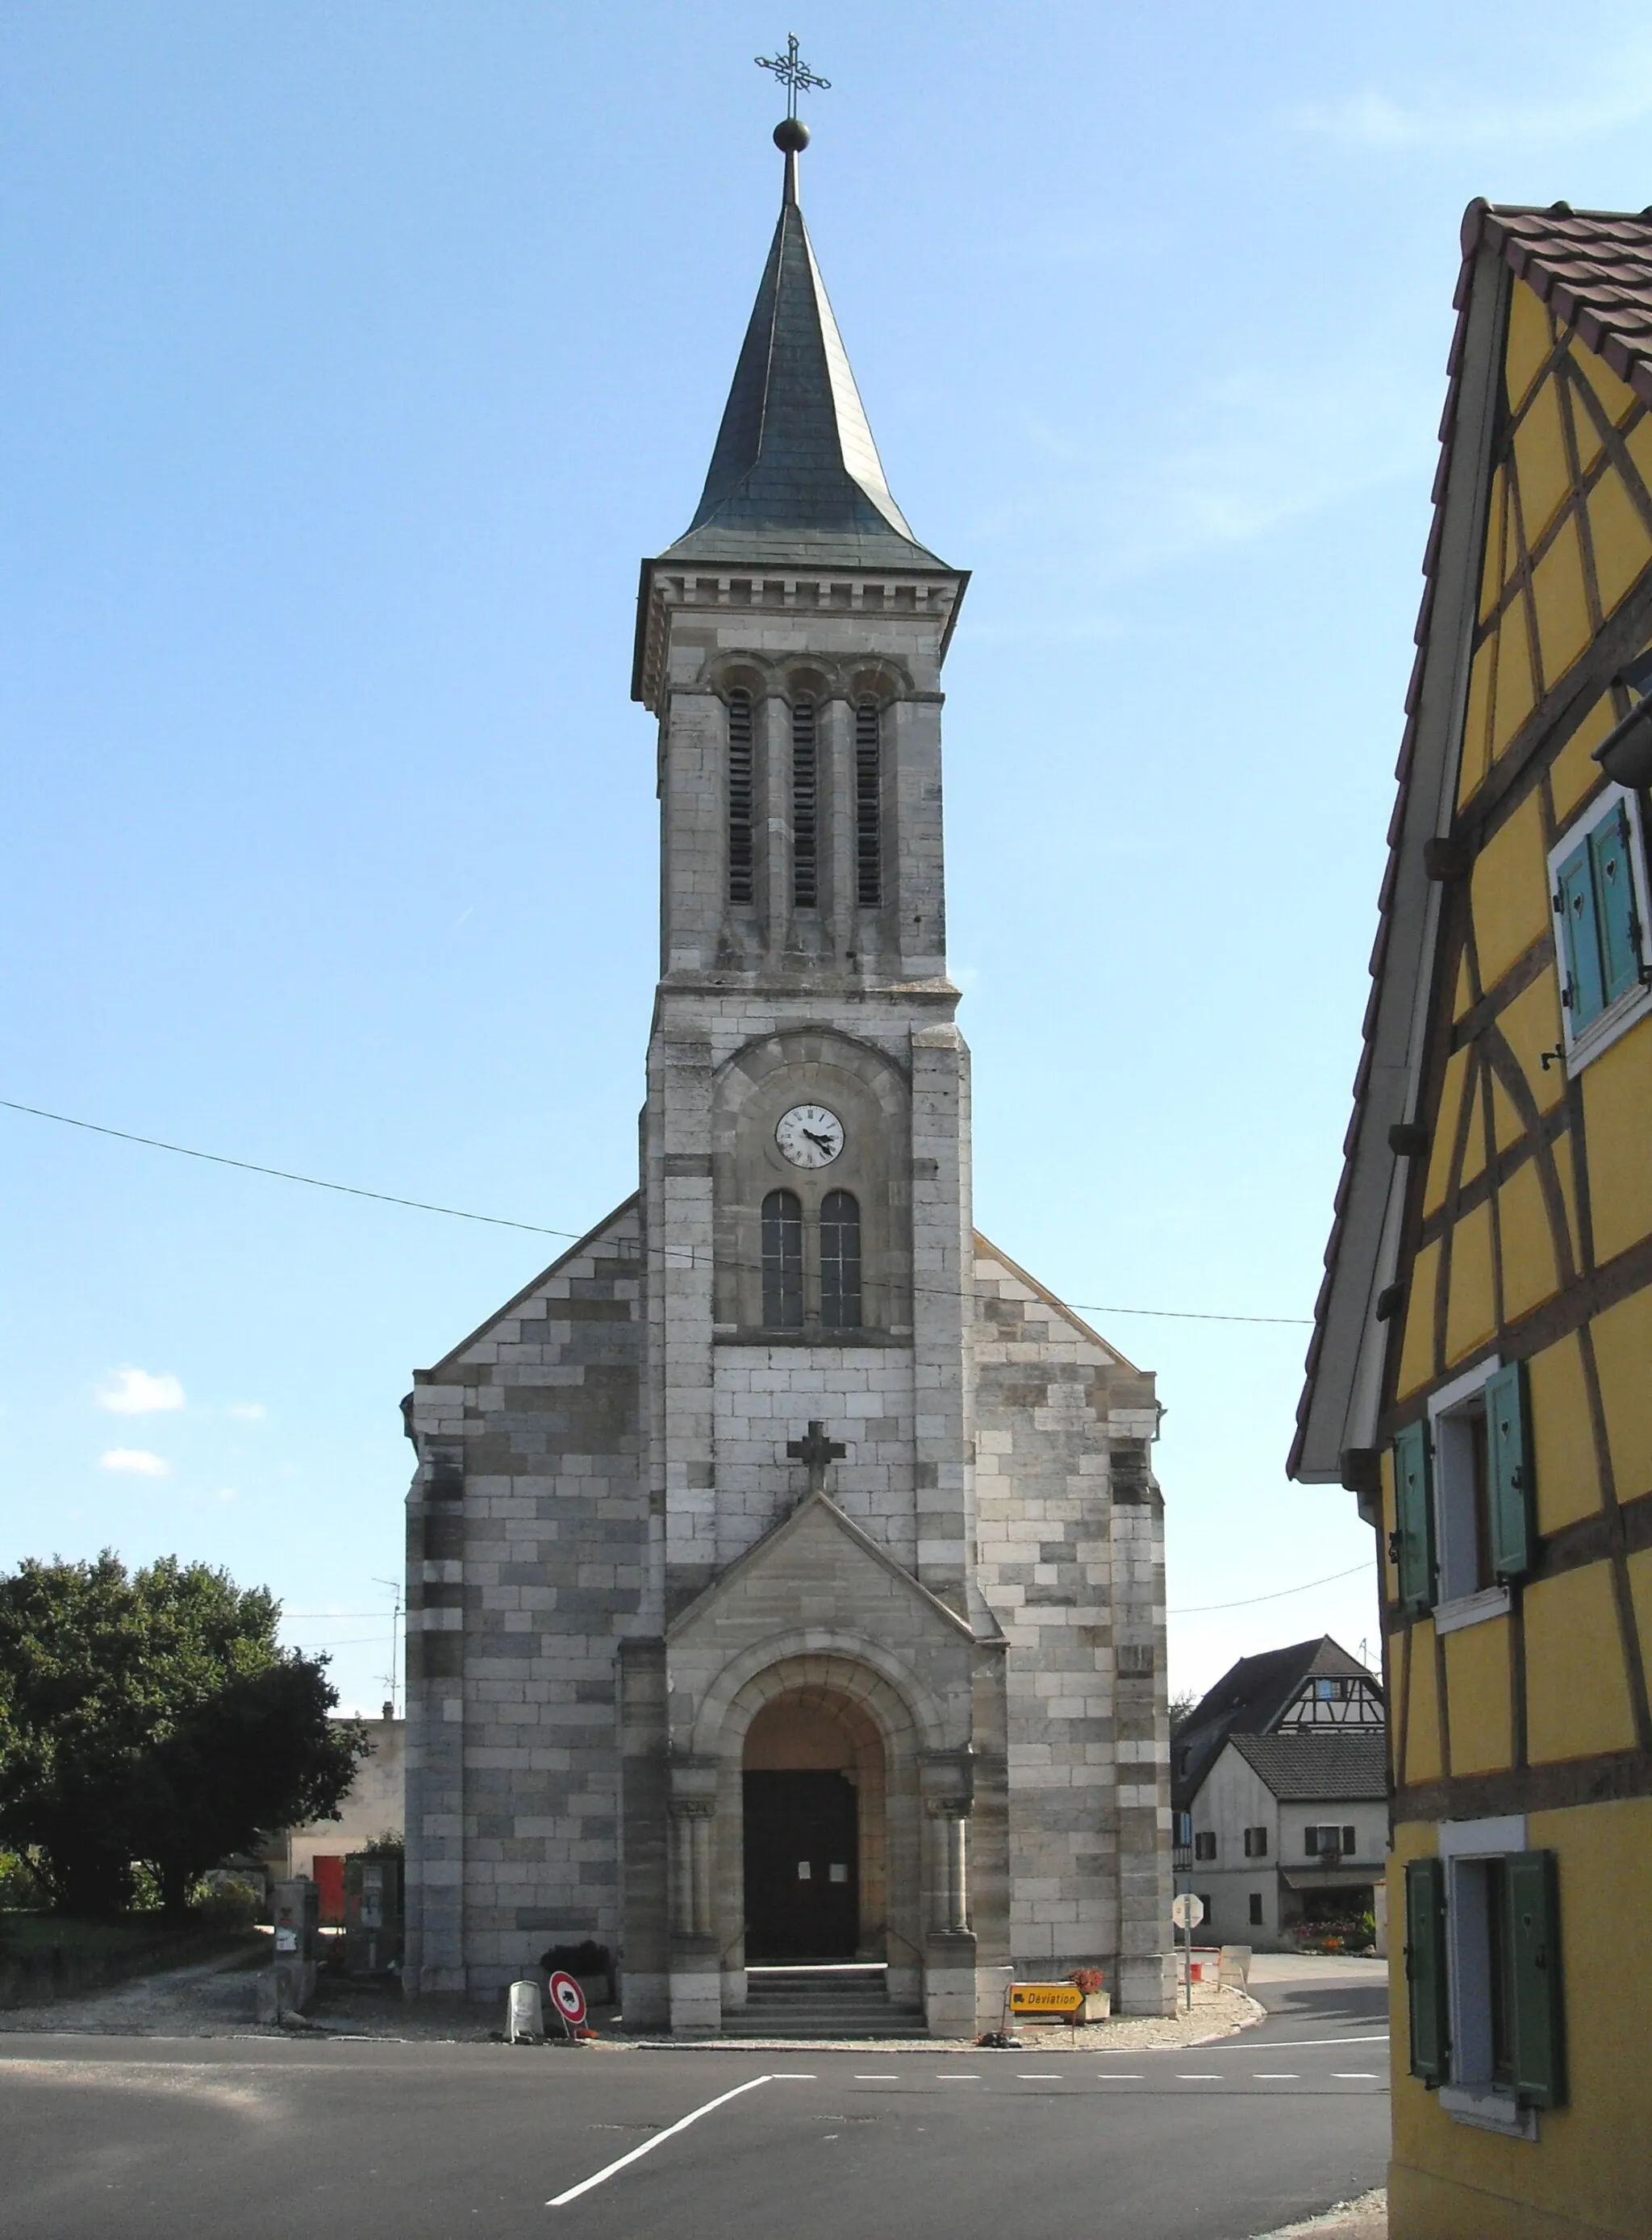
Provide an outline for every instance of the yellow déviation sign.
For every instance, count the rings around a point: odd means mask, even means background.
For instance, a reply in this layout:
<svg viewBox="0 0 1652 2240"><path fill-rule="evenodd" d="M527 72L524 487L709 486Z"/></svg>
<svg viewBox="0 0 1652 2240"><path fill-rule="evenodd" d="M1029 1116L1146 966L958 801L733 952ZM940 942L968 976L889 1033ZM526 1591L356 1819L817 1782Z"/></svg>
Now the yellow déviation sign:
<svg viewBox="0 0 1652 2240"><path fill-rule="evenodd" d="M1070 1983L1016 1983L1010 1986L1009 2004L1011 2013L1068 2015L1076 2013L1082 2007L1085 1995L1076 1985Z"/></svg>

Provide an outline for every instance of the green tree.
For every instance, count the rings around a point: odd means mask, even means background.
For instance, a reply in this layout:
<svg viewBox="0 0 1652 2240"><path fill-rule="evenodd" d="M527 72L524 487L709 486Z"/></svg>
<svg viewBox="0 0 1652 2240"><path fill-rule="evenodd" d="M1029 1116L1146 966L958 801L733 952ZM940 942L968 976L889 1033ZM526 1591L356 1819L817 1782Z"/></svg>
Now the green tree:
<svg viewBox="0 0 1652 2240"><path fill-rule="evenodd" d="M0 1581L0 1843L26 1853L63 1911L97 1916L117 1910L130 1900L134 1861L152 1866L169 1915L181 1915L197 1876L267 1830L334 1815L369 1744L360 1727L328 1717L337 1699L322 1660L283 1649L276 1637L280 1606L263 1590L239 1590L225 1572L169 1558L131 1573L108 1550L93 1563L27 1562Z"/></svg>

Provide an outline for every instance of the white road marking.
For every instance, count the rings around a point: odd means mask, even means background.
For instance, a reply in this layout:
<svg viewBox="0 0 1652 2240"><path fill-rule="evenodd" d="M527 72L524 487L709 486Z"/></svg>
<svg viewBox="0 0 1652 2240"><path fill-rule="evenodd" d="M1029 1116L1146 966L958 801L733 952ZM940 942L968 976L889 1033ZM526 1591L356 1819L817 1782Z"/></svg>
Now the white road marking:
<svg viewBox="0 0 1652 2240"><path fill-rule="evenodd" d="M754 2078L703 2104L584 2180L548 2201L546 2206L565 2206L711 2112L747 2092L776 2079L768 2073Z"/></svg>
<svg viewBox="0 0 1652 2240"><path fill-rule="evenodd" d="M1097 2081L1145 2081L1143 2073L1116 2072L1099 2072Z"/></svg>
<svg viewBox="0 0 1652 2240"><path fill-rule="evenodd" d="M1219 2073L1210 2072L1202 2073L1177 2073L1177 2081L1223 2081Z"/></svg>
<svg viewBox="0 0 1652 2240"><path fill-rule="evenodd" d="M815 2073L794 2072L772 2072L773 2081L817 2081Z"/></svg>
<svg viewBox="0 0 1652 2240"><path fill-rule="evenodd" d="M1333 2077L1342 2081L1376 2081L1377 2072L1331 2072Z"/></svg>
<svg viewBox="0 0 1652 2240"><path fill-rule="evenodd" d="M1062 2081L1064 2073L1047 2072L1017 2072L1017 2081Z"/></svg>
<svg viewBox="0 0 1652 2240"><path fill-rule="evenodd" d="M936 2081L982 2081L982 2073L959 2072L937 2073Z"/></svg>
<svg viewBox="0 0 1652 2240"><path fill-rule="evenodd" d="M1289 2072L1253 2072L1253 2081L1300 2081L1300 2073Z"/></svg>
<svg viewBox="0 0 1652 2240"><path fill-rule="evenodd" d="M853 2081L900 2082L897 2073L857 2073Z"/></svg>
<svg viewBox="0 0 1652 2240"><path fill-rule="evenodd" d="M1269 2041L1273 2050L1302 2050L1306 2048L1375 2043L1387 2044L1389 2041L1389 2032L1384 2031L1354 2037L1305 2041ZM1205 2049L1212 2054L1230 2049L1215 2045ZM1236 2047L1232 2050L1249 2050Z"/></svg>

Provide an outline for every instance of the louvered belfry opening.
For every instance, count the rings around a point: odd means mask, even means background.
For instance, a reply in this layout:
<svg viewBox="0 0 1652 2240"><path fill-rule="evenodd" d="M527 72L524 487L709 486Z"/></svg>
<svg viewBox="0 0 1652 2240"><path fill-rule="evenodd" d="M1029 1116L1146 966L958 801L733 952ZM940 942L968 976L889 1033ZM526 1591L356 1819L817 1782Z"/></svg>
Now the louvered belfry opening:
<svg viewBox="0 0 1652 2240"><path fill-rule="evenodd" d="M750 905L755 900L755 815L753 705L750 691L736 687L728 697L728 901L731 906Z"/></svg>
<svg viewBox="0 0 1652 2240"><path fill-rule="evenodd" d="M762 1208L763 1323L770 1329L799 1329L804 1321L803 1289L803 1216L800 1198L790 1190L776 1190L765 1196Z"/></svg>
<svg viewBox="0 0 1652 2240"><path fill-rule="evenodd" d="M862 1323L862 1277L861 1219L857 1200L847 1190L829 1191L823 1202L820 1224L821 1318L823 1327L838 1330L860 1329Z"/></svg>
<svg viewBox="0 0 1652 2240"><path fill-rule="evenodd" d="M856 705L855 757L856 872L857 902L861 908L876 908L881 905L881 711L876 700L863 699Z"/></svg>
<svg viewBox="0 0 1652 2240"><path fill-rule="evenodd" d="M818 906L818 763L816 706L811 696L799 696L792 708L793 817L793 903L799 910Z"/></svg>

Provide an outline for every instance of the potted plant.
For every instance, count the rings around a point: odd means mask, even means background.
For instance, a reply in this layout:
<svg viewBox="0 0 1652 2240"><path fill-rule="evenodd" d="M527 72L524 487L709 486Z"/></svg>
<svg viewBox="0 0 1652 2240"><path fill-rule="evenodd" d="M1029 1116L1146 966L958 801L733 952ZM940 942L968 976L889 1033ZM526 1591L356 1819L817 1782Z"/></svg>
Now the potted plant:
<svg viewBox="0 0 1652 2240"><path fill-rule="evenodd" d="M1076 2019L1086 2023L1107 2019L1110 2014L1110 1996L1105 1988L1103 1973L1098 1968L1081 1967L1071 1971L1068 1979L1083 1993L1083 2004Z"/></svg>

